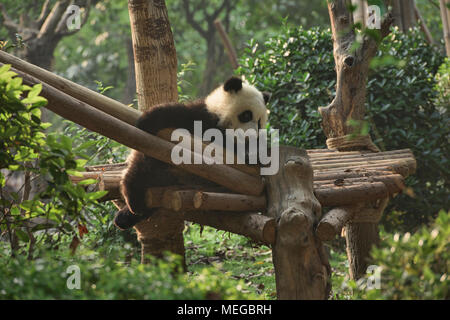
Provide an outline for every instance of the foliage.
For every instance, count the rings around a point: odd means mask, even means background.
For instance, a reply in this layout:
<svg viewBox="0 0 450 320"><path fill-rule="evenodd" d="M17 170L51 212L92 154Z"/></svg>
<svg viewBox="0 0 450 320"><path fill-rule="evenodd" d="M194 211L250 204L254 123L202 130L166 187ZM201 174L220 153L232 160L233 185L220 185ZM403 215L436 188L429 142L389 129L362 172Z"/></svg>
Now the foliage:
<svg viewBox="0 0 450 320"><path fill-rule="evenodd" d="M395 29L381 44L380 49L372 64L367 85L366 120L369 123L373 141L384 150L389 150L410 148L414 152L418 165L417 172L407 180L407 184L414 189L415 199L402 194L392 202L391 208L408 212L408 220L401 220L406 229L412 226L405 223L409 220L413 226L428 219L427 213L437 213L440 208L448 208L448 187L445 183L449 176L449 112L435 103L437 93L435 89L436 82L435 75L443 61L443 56L427 44L419 30L415 29L406 35ZM245 74L248 80L261 89L272 92L270 107L270 126L280 129L280 142L286 144L307 148L324 148L326 139L321 128L321 118L318 112L318 107L328 105L335 96L336 75L334 69L333 51L330 31L316 28L310 29L284 27L278 36L268 39L261 50L257 42L251 41L242 60L239 72Z"/></svg>
<svg viewBox="0 0 450 320"><path fill-rule="evenodd" d="M382 241L381 247L372 249L373 264L381 267L380 282L381 288L368 289L364 286L354 283L350 285L354 288L354 298L363 299L450 299L449 291L450 281L448 273L450 269L450 212L441 211L433 226L429 228L424 227L412 236L410 233L390 235ZM367 283L368 277L364 277L359 283Z"/></svg>
<svg viewBox="0 0 450 320"><path fill-rule="evenodd" d="M108 91L108 96L119 101L122 99L126 88L128 75L134 76L130 69L135 67L128 65L128 53L127 48L131 38L127 1L103 0L91 9L88 22L82 29L73 36L62 39L55 51L55 57L54 70L66 78L83 85L93 90L97 90L95 78L111 85L112 89Z"/></svg>
<svg viewBox="0 0 450 320"><path fill-rule="evenodd" d="M78 228L85 230L85 219L81 213L81 209L96 204L96 200L106 193L100 192L87 193L83 186L96 182L87 180L75 185L69 180L69 174L77 175L86 162L83 152L84 146L73 149L72 140L65 136L58 136L54 134L45 135L44 131L50 124L41 122L41 107L46 105L47 100L39 95L42 88L40 84L30 87L22 84L22 79L16 76L14 72L9 71L10 65L5 65L0 70L0 139L1 143L0 154L0 169L5 169L0 172L0 226L2 234L6 234L11 244L11 251L19 249L19 242L29 245L29 257L32 257L32 245L35 241L34 232L51 227L61 232L70 234L76 239ZM18 190L7 188L6 170L24 175L25 179L24 185ZM37 176L43 177L47 184L46 188L31 197L31 182ZM38 217L47 219L45 224L30 224L31 221Z"/></svg>
<svg viewBox="0 0 450 320"><path fill-rule="evenodd" d="M162 259L153 259L152 263L144 265L135 259L128 264L122 263L126 258L123 252L130 251L130 246L126 245L107 255L100 249L93 251L85 249L78 252L74 257L60 251L51 254L43 253L39 258L32 261L26 261L22 256L8 261L4 258L0 258L0 299L149 299L153 300L168 299L255 299L259 296L247 292L244 282L230 279L229 274L220 272L212 268L204 268L194 275L181 273L182 268L178 257L169 255ZM80 284L79 288L69 289L67 284L76 284L71 276L75 274L69 266L75 266L79 268Z"/></svg>
<svg viewBox="0 0 450 320"><path fill-rule="evenodd" d="M440 67L436 76L436 86L435 88L438 93L436 100L437 106L442 107L441 112L447 112L450 107L450 58L446 58L444 62Z"/></svg>
<svg viewBox="0 0 450 320"><path fill-rule="evenodd" d="M201 227L196 224L189 224L185 233L186 259L189 271L196 273L200 272L206 266L211 265L223 273L229 273L229 277L239 280L245 281L246 288L246 292L256 293L258 295L262 295L266 299L272 299L276 298L275 282L274 275L274 267L272 261L272 252L270 248L265 245L260 245L250 241L246 237L217 230L210 227Z"/></svg>

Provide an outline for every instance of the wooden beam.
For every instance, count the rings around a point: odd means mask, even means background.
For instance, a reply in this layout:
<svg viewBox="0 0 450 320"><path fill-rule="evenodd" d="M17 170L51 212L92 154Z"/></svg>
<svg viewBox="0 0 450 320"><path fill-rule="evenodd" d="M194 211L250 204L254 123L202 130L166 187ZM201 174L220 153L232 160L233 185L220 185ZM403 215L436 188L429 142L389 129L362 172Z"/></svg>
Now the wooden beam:
<svg viewBox="0 0 450 320"><path fill-rule="evenodd" d="M321 207L313 192L312 185L313 173L306 154L303 150L286 147L280 147L280 169L278 174L267 177L268 215L277 221L276 240L273 249L273 258L278 299L327 299L329 294L331 269L321 241L315 234L314 228L321 213Z"/></svg>
<svg viewBox="0 0 450 320"><path fill-rule="evenodd" d="M227 231L248 237L255 241L270 245L275 244L276 224L275 219L256 213L234 212L218 212L186 211L184 214L184 219L193 222L213 227L217 229Z"/></svg>
<svg viewBox="0 0 450 320"><path fill-rule="evenodd" d="M237 194L221 193L217 193L198 191L200 192L196 192L193 198L193 205L195 209L207 211L209 210L232 211L242 212L245 211L265 211L266 207L266 196L250 196Z"/></svg>
<svg viewBox="0 0 450 320"><path fill-rule="evenodd" d="M316 197L323 206L330 206L330 207L346 205L357 202L368 202L372 200L389 197L389 193L387 187L381 182L373 182L371 183L360 183L356 185L346 186L334 186L328 185L314 190Z"/></svg>
<svg viewBox="0 0 450 320"><path fill-rule="evenodd" d="M139 151L158 160L171 164L171 151L174 145L171 143L149 134L110 115L102 112L42 82L43 88L42 95L47 98L48 102L47 108L67 119L79 124L88 129L101 134L129 147ZM214 182L238 193L253 195L260 195L264 189L264 185L262 181L259 177L254 177L227 166L218 164L205 165L181 164L176 167ZM17 70L13 70L23 78L25 83L30 86L41 82L37 79ZM191 154L190 150L184 149L187 154Z"/></svg>
<svg viewBox="0 0 450 320"><path fill-rule="evenodd" d="M36 83L43 82L68 95L76 99L85 103L129 124L134 125L141 114L141 112L125 105L115 100L68 80L53 73L16 57L3 51L0 51L0 62L4 64L10 64L13 68L22 72L22 74L27 74L32 77L36 78Z"/></svg>
<svg viewBox="0 0 450 320"><path fill-rule="evenodd" d="M316 233L319 238L323 241L329 241L333 240L336 236L340 234L345 224L352 218L355 213L354 208L350 207L338 207L334 208L324 215L324 216L320 221L316 229Z"/></svg>

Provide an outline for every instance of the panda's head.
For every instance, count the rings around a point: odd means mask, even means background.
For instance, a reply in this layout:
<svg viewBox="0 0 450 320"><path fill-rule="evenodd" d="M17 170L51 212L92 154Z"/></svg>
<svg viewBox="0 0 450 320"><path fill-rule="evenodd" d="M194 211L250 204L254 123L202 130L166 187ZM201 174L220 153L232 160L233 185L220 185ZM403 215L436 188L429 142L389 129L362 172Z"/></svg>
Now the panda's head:
<svg viewBox="0 0 450 320"><path fill-rule="evenodd" d="M245 131L248 129L265 129L268 115L266 104L270 98L270 94L261 92L253 86L246 83L236 77L232 77L206 97L205 102L207 109L219 117L219 126L223 128L238 129L242 129Z"/></svg>

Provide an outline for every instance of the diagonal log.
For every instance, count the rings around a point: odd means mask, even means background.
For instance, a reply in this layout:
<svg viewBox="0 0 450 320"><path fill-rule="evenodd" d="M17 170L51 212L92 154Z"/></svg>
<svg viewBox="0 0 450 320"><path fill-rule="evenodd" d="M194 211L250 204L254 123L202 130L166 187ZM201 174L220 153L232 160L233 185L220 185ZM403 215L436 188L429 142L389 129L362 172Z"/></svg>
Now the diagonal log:
<svg viewBox="0 0 450 320"><path fill-rule="evenodd" d="M48 102L47 108L67 119L79 124L88 129L97 132L118 142L143 153L158 160L171 164L171 150L174 145L171 143L149 134L137 128L98 110L61 92L42 82L43 88L42 95L47 98ZM238 193L253 195L258 195L262 193L264 185L260 178L249 175L227 166L219 164L201 165L179 164L178 167L188 172L199 176L223 186ZM29 85L34 85L41 82L36 79L24 73L17 70L13 70L23 78L24 82ZM188 154L192 152L187 149L183 149Z"/></svg>
<svg viewBox="0 0 450 320"><path fill-rule="evenodd" d="M141 114L141 112L125 105L115 100L73 82L44 69L16 57L3 51L0 51L0 63L9 64L14 68L22 72L21 74L27 74L30 76L36 78L35 83L43 82L72 97L113 116L129 124L134 125Z"/></svg>

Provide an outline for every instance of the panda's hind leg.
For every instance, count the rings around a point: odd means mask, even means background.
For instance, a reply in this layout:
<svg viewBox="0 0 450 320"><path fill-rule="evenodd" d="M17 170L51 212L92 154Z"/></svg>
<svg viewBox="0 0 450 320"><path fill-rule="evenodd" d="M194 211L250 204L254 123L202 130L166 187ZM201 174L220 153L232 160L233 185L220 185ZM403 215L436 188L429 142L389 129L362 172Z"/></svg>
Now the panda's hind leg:
<svg viewBox="0 0 450 320"><path fill-rule="evenodd" d="M116 213L114 219L114 223L119 229L124 230L131 228L138 223L146 219L152 215L155 210L146 210L145 214L139 215L134 214L129 210L128 206L124 206L123 208Z"/></svg>

